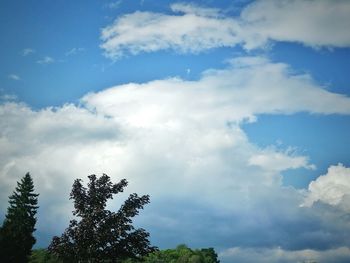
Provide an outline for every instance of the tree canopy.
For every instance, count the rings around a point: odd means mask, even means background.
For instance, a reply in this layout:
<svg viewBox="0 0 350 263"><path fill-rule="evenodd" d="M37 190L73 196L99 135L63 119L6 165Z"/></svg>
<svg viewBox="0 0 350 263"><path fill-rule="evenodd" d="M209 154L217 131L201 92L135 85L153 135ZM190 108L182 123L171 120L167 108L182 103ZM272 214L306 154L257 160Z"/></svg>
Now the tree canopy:
<svg viewBox="0 0 350 263"><path fill-rule="evenodd" d="M36 240L33 235L35 229L35 225L37 220L35 216L37 212L38 194L34 194L34 187L33 180L28 172L17 184L14 192L9 198L9 205L3 225L0 230L0 262L20 262L18 263L28 262L28 258L30 255L32 247L35 244Z"/></svg>
<svg viewBox="0 0 350 263"><path fill-rule="evenodd" d="M157 251L151 253L147 255L140 259L131 258L120 261L123 263L181 263L219 263L218 257L214 249L212 248L197 249L193 250L185 245L180 245L175 249L169 249ZM30 262L28 263L63 263L51 254L45 249L38 249L33 251Z"/></svg>
<svg viewBox="0 0 350 263"><path fill-rule="evenodd" d="M143 258L141 262L145 263L219 263L218 256L213 248L197 249L193 250L185 245L180 245L175 249L168 249L154 252L149 254ZM136 263L141 261L129 259L122 263Z"/></svg>
<svg viewBox="0 0 350 263"><path fill-rule="evenodd" d="M52 241L49 247L49 251L65 262L119 262L124 259L129 258L141 258L149 253L157 250L157 248L150 245L148 232L141 228L135 229L132 223L132 218L138 214L145 204L149 203L149 195L144 195L140 197L135 193L131 194L117 212L112 212L106 209L106 204L109 199L113 199L113 195L122 192L128 183L124 178L119 183L113 184L108 175L105 174L98 178L94 175L88 176L89 180L87 188L83 186L81 178L75 181L69 198L74 200L74 209L73 214L77 219L71 220L69 226L60 237L55 236Z"/></svg>

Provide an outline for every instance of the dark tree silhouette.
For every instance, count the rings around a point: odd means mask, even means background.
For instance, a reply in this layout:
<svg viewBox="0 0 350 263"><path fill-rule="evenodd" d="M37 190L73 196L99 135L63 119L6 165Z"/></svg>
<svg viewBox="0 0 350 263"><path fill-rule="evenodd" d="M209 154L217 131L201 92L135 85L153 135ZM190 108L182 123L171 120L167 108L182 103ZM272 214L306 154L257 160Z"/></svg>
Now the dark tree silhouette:
<svg viewBox="0 0 350 263"><path fill-rule="evenodd" d="M38 194L34 194L34 189L33 180L28 172L17 184L14 192L9 198L9 206L7 212L7 214L2 227L0 230L0 262L16 262L21 263L28 262L32 247L36 241L32 234L35 230L36 218L35 216L37 212Z"/></svg>
<svg viewBox="0 0 350 263"><path fill-rule="evenodd" d="M145 195L140 197L136 194L131 194L118 211L114 212L105 209L106 205L108 199L113 199L113 194L122 193L128 182L124 179L116 184L112 184L110 177L105 174L98 178L94 175L87 176L89 177L88 189L82 185L82 180L78 179L74 182L70 196L74 201L74 208L73 215L81 219L78 221L73 219L61 237L54 237L49 247L49 251L65 262L119 262L124 259L129 258L139 258L158 249L155 247L151 247L148 238L150 234L143 229L135 229L132 224L132 218L138 214L145 204L149 203L149 196Z"/></svg>

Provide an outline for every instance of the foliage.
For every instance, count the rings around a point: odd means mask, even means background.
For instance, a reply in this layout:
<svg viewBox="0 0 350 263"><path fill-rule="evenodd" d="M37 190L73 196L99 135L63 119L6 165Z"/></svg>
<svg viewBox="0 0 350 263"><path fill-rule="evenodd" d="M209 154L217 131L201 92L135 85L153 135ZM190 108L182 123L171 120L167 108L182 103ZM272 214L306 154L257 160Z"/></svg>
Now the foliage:
<svg viewBox="0 0 350 263"><path fill-rule="evenodd" d="M56 257L50 253L45 249L37 249L33 250L31 255L29 259L29 263L61 263L61 261Z"/></svg>
<svg viewBox="0 0 350 263"><path fill-rule="evenodd" d="M122 263L186 263L218 263L219 261L215 252L214 248L200 249L193 250L184 245L180 245L175 249L170 249L159 251L154 252L149 254L141 259L129 258L122 261ZM59 259L54 256L44 249L37 249L32 252L29 263L63 263ZM100 261L103 262L109 262L107 261Z"/></svg>
<svg viewBox="0 0 350 263"><path fill-rule="evenodd" d="M157 248L150 246L149 238L149 233L142 229L135 229L132 225L132 218L138 214L145 204L149 203L149 196L145 195L140 197L136 194L131 194L118 211L114 212L105 209L107 200L113 198L113 195L122 192L127 185L125 178L116 184L112 184L110 177L105 174L98 179L95 174L89 176L88 189L82 185L82 180L78 179L74 182L70 196L74 201L74 208L73 215L81 219L79 221L73 219L61 237L54 237L49 247L49 251L56 255L65 262L119 262L124 259L129 258L139 258L149 253L157 250Z"/></svg>
<svg viewBox="0 0 350 263"><path fill-rule="evenodd" d="M34 194L34 187L33 180L28 172L17 184L14 192L9 198L9 205L5 219L2 227L0 230L0 262L27 262L32 248L36 241L32 234L35 230L36 218L35 216L37 212L38 194Z"/></svg>
<svg viewBox="0 0 350 263"><path fill-rule="evenodd" d="M170 249L158 251L151 253L143 258L142 262L147 263L219 263L218 257L213 248L201 249L192 250L185 245L180 245L175 249ZM132 263L141 262L131 259L127 260L122 263Z"/></svg>

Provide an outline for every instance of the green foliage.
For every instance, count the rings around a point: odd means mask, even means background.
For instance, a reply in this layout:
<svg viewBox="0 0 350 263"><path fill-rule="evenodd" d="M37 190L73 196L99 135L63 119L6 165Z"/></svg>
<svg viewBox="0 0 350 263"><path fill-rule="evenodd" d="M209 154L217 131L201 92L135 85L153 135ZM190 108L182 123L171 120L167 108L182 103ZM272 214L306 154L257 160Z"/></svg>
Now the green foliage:
<svg viewBox="0 0 350 263"><path fill-rule="evenodd" d="M132 258L122 262L125 263L134 263L138 262L151 263L219 263L218 256L213 248L201 249L192 250L185 245L180 245L175 249L170 249L159 251L154 252L149 254L142 259L142 261L133 260Z"/></svg>
<svg viewBox="0 0 350 263"><path fill-rule="evenodd" d="M27 262L32 248L36 241L32 234L35 230L37 208L38 196L39 195L34 193L34 187L33 180L28 172L17 184L14 192L9 198L9 205L5 219L2 227L0 230L0 262L21 262L19 263Z"/></svg>
<svg viewBox="0 0 350 263"><path fill-rule="evenodd" d="M109 177L105 174L98 179L95 174L89 176L88 188L83 187L81 179L76 179L71 190L70 198L74 200L74 210L73 215L81 219L79 221L75 220L71 220L69 226L62 235L61 237L54 237L49 247L49 251L54 254L64 262L119 262L124 259L129 258L140 258L149 253L157 250L156 247L151 247L148 238L150 234L143 229L135 229L132 225L132 218L138 214L145 204L149 203L149 196L145 195L140 197L136 194L131 194L118 211L114 212L105 209L106 205L108 199L112 199L114 194L122 192L127 185L125 178L116 184L112 184Z"/></svg>
<svg viewBox="0 0 350 263"><path fill-rule="evenodd" d="M34 250L33 250L31 255L29 259L29 263L63 263L58 258L51 254L45 249L36 249Z"/></svg>

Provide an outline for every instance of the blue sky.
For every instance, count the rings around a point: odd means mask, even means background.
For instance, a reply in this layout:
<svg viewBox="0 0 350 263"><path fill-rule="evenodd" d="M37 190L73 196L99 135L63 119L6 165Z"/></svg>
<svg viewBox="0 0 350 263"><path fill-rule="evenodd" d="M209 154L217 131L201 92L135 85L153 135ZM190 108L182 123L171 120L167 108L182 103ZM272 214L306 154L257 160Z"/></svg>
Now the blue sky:
<svg viewBox="0 0 350 263"><path fill-rule="evenodd" d="M83 178L92 173L107 173L116 181L126 177L130 183L129 192L150 193L151 202L135 222L150 231L153 244L162 248L173 247L182 242L195 247L216 247L222 262L250 262L258 257L263 262L295 262L306 260L349 262L350 162L349 158L350 108L349 88L350 48L350 3L346 1L209 1L180 2L176 1L4 1L0 5L1 59L0 66L0 135L1 219L6 211L9 196L17 180L30 170L41 198L37 232L38 246L47 246L52 236L61 233L67 225L72 207L68 199L71 184L75 178ZM119 204L110 203L112 209Z"/></svg>

